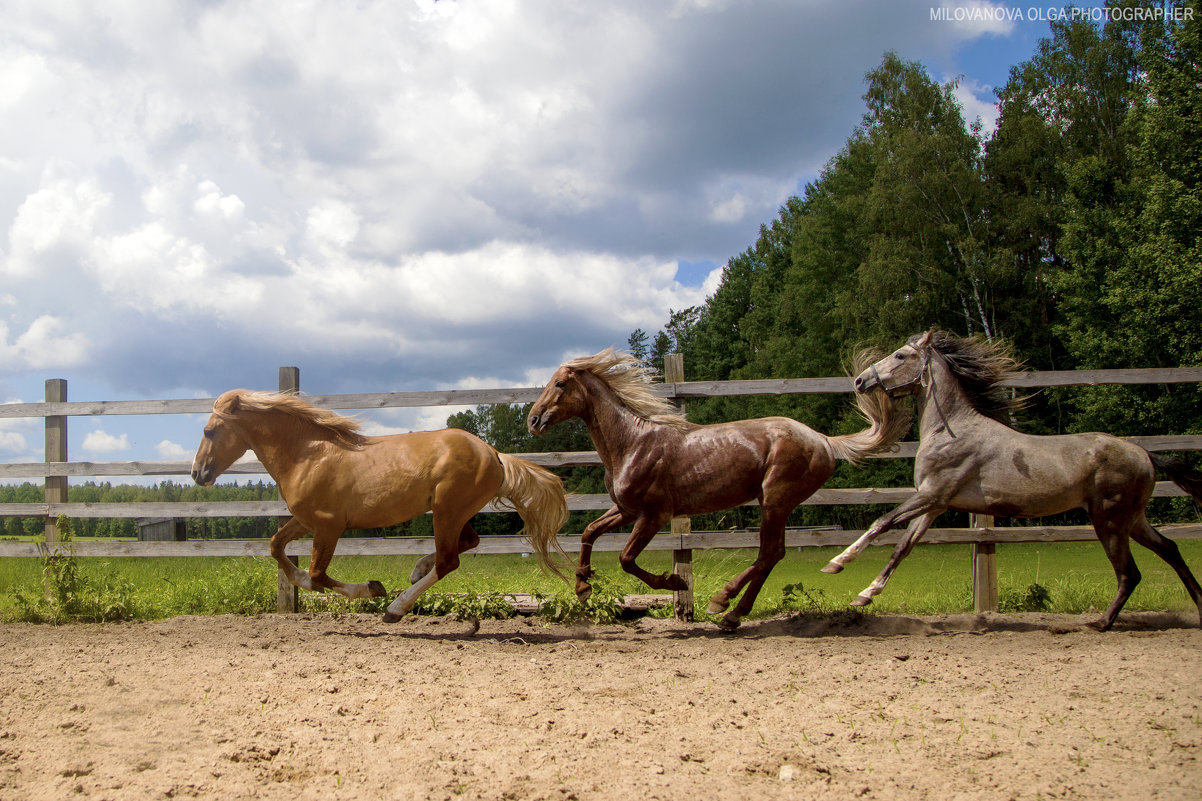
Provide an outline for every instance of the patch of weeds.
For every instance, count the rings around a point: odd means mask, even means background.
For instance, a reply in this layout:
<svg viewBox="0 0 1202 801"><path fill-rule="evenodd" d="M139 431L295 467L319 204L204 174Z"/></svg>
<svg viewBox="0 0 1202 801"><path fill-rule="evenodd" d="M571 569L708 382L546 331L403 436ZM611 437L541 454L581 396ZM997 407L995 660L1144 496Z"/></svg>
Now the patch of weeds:
<svg viewBox="0 0 1202 801"><path fill-rule="evenodd" d="M1040 612L1047 611L1051 606L1051 594L1047 588L1038 583L1031 583L1025 590L1009 589L1003 590L999 595L999 610L1004 613L1029 612Z"/></svg>
<svg viewBox="0 0 1202 801"><path fill-rule="evenodd" d="M45 549L41 560L45 591L41 596L16 587L11 591L16 605L18 620L58 624L68 622L106 622L134 619L137 615L132 584L102 576L97 578L85 574L71 546L72 530L68 518L60 516L57 521L60 541L55 543L44 543Z"/></svg>
<svg viewBox="0 0 1202 801"><path fill-rule="evenodd" d="M412 611L417 614L436 616L452 616L457 620L486 619L507 619L516 615L516 608L503 593L488 593L467 592L463 593L426 593L419 598Z"/></svg>
<svg viewBox="0 0 1202 801"><path fill-rule="evenodd" d="M582 602L573 594L563 593L550 596L536 595L539 605L537 616L551 623L568 623L588 620L599 623L615 623L622 617L624 594L619 586L601 574L595 574L592 578L593 591L586 601Z"/></svg>
<svg viewBox="0 0 1202 801"><path fill-rule="evenodd" d="M822 614L830 611L832 607L821 588L817 589L808 589L800 582L785 585L782 589L780 611L796 612L804 614Z"/></svg>

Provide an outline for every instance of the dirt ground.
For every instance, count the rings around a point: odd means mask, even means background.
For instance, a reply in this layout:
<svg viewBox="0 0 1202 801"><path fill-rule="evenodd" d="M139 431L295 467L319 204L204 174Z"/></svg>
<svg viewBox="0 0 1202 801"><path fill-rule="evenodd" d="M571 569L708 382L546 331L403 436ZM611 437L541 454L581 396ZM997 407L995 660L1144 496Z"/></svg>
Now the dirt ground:
<svg viewBox="0 0 1202 801"><path fill-rule="evenodd" d="M843 615L750 622L732 636L708 624L645 619L626 625L547 626L534 619L473 622L417 617L389 626L373 616L185 617L137 625L0 625L0 800L84 799L638 799L1202 799L1202 634L1193 618L1131 612L1106 634L1083 628L1085 617L1040 615L923 618Z"/></svg>

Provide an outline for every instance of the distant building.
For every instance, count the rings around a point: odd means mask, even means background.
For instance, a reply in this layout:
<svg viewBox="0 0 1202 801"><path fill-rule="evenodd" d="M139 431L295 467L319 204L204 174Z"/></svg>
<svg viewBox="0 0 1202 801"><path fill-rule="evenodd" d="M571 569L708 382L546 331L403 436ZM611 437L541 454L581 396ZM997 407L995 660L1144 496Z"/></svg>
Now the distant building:
<svg viewBox="0 0 1202 801"><path fill-rule="evenodd" d="M185 520L177 518L141 518L136 521L137 527L137 537L139 541L187 541Z"/></svg>

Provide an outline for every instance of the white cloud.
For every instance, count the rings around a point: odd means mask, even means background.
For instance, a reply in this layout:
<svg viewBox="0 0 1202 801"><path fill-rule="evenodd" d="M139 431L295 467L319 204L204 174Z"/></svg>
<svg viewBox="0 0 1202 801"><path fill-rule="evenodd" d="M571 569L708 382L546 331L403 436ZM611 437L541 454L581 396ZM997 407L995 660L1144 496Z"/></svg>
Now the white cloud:
<svg viewBox="0 0 1202 801"><path fill-rule="evenodd" d="M63 333L66 325L62 319L48 315L43 315L33 320L25 331L17 336L13 344L8 342L9 331L7 323L0 319L0 369L13 370L36 370L69 367L75 367L86 362L89 352L85 335L79 332Z"/></svg>
<svg viewBox="0 0 1202 801"><path fill-rule="evenodd" d="M51 179L26 198L17 211L9 230L9 256L0 263L0 273L19 278L31 277L40 272L45 256L61 252L68 257L76 257L85 250L94 233L97 218L111 203L111 196L102 190L91 180Z"/></svg>
<svg viewBox="0 0 1202 801"><path fill-rule="evenodd" d="M15 455L25 454L28 449L27 443L24 436L17 432L0 430L0 454Z"/></svg>
<svg viewBox="0 0 1202 801"><path fill-rule="evenodd" d="M82 450L93 453L114 453L130 450L130 445L127 434L113 435L98 429L88 433L81 444Z"/></svg>
<svg viewBox="0 0 1202 801"><path fill-rule="evenodd" d="M245 205L242 200L235 195L222 195L219 187L213 181L203 181L198 188L196 200L194 206L197 213L206 217L218 217L227 220L235 220L242 216Z"/></svg>
<svg viewBox="0 0 1202 801"><path fill-rule="evenodd" d="M967 81L962 79L957 84L953 92L954 96L961 106L966 124L971 124L975 120L980 120L982 127L982 135L988 138L995 129L1000 110L992 87L973 81Z"/></svg>
<svg viewBox="0 0 1202 801"><path fill-rule="evenodd" d="M155 447L156 452L163 460L183 460L190 459L194 454L182 446L170 440L161 440Z"/></svg>

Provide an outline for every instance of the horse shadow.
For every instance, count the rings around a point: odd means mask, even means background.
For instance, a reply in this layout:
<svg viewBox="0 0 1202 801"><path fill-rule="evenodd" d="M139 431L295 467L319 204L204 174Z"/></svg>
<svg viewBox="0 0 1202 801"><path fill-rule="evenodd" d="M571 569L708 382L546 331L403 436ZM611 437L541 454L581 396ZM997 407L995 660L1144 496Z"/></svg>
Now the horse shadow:
<svg viewBox="0 0 1202 801"><path fill-rule="evenodd" d="M542 627L520 617L500 622L512 625L482 626L478 619L458 620L451 617L431 618L402 627L391 626L381 629L371 624L375 616L342 629L331 629L321 632L324 636L418 640L456 643L490 641L523 645L552 645L562 643L625 641L652 638L679 640L711 639L716 640L780 638L811 639L978 635L1044 632L1051 635L1089 634L1107 636L1090 625L1097 620L1097 612L1078 614L1042 613L972 613L922 617L867 612L851 609L825 613L807 612L761 620L747 621L733 632L721 629L708 621L686 622L667 619L648 619L602 624L586 622ZM1191 614L1151 611L1122 613L1110 631L1117 633L1158 632L1198 628Z"/></svg>

